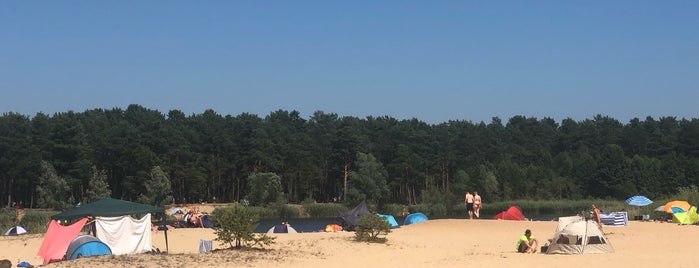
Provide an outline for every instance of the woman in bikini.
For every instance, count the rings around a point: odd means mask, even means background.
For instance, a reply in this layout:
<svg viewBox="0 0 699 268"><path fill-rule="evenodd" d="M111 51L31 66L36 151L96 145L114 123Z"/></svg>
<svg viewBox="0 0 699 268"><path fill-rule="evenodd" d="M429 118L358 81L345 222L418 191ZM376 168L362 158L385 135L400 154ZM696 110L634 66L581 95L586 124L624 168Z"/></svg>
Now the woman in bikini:
<svg viewBox="0 0 699 268"><path fill-rule="evenodd" d="M476 193L474 190L474 206L473 204L474 209L474 213L477 219L478 217L479 219L479 213L481 206L481 198L477 191Z"/></svg>

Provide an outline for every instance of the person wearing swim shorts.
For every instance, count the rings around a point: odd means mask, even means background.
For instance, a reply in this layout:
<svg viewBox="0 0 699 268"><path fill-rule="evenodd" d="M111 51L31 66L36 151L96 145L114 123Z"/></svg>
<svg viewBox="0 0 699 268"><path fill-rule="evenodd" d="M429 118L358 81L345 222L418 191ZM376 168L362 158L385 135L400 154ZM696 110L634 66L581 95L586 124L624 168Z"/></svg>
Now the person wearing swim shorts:
<svg viewBox="0 0 699 268"><path fill-rule="evenodd" d="M465 199L466 207L469 217L469 219L473 219L474 207L474 197L470 192L466 192Z"/></svg>

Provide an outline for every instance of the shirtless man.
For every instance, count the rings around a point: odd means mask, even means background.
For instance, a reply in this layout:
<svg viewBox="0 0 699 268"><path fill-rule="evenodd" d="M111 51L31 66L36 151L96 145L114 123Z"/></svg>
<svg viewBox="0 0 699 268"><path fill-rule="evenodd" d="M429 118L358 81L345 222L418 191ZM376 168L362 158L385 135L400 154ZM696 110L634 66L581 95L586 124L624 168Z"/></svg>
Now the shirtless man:
<svg viewBox="0 0 699 268"><path fill-rule="evenodd" d="M469 220L473 218L474 208L474 197L470 192L466 192L465 198L466 208L469 216Z"/></svg>
<svg viewBox="0 0 699 268"><path fill-rule="evenodd" d="M480 217L479 214L482 204L481 197L478 193L474 191L474 213L477 219L478 218Z"/></svg>

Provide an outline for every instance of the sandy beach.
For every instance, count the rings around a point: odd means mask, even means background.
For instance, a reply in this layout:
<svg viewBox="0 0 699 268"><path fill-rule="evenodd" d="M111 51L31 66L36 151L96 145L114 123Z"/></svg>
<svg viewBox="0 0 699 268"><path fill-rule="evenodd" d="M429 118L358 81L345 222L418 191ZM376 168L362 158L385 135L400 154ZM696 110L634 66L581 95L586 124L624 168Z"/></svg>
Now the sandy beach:
<svg viewBox="0 0 699 268"><path fill-rule="evenodd" d="M185 264L201 267L379 267L463 267L467 265L477 267L568 267L578 265L591 265L595 267L646 267L660 265L666 267L699 267L699 260L696 256L699 239L699 226L683 226L671 223L639 222L633 221L622 227L605 227L604 231L615 249L615 253L605 254L570 255L522 254L514 252L516 240L525 229L529 228L541 243L551 238L556 227L556 221L516 221L443 219L424 222L394 229L385 245L353 242L354 234L350 232L282 234L276 235L277 243L264 250L250 250L238 251L220 250L204 254L198 254L199 239L212 240L215 236L211 229L184 228L168 231L168 242L169 254L146 254L94 257L51 264L46 267L179 267ZM0 259L10 259L15 266L20 261L28 261L34 265L42 263L36 253L42 241L42 235L0 236ZM153 232L153 244L162 250L166 249L163 231ZM225 248L214 240L214 249Z"/></svg>

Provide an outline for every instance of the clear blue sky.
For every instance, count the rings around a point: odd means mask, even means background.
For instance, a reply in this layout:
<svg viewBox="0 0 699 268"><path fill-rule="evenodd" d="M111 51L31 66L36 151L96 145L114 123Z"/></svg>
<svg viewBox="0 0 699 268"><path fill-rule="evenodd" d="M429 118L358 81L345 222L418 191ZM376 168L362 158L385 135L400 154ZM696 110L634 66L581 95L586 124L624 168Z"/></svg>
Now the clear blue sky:
<svg viewBox="0 0 699 268"><path fill-rule="evenodd" d="M632 118L675 116L679 118L699 118L699 1L308 1L7 1L0 1L0 113L17 112L31 116L39 112L49 113L129 106L133 103L165 113L176 108L189 115L211 109L223 114L253 113L263 117L276 110L298 110L305 119L317 110L358 117L387 115L399 119L416 118L429 123L441 123L452 119L489 122L494 115L506 120L515 115L583 120L602 113L625 122Z"/></svg>

